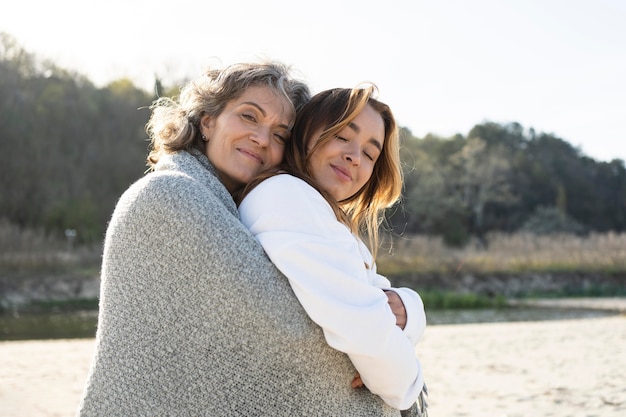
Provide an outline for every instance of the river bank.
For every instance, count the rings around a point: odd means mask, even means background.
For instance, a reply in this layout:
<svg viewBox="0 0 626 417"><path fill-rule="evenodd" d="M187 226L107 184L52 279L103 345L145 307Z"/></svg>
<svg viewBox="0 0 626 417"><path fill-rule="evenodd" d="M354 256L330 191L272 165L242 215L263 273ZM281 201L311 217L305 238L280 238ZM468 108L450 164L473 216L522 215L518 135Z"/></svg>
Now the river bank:
<svg viewBox="0 0 626 417"><path fill-rule="evenodd" d="M430 389L430 416L501 417L518 417L533 415L558 417L581 416L615 417L626 415L626 378L623 371L626 367L626 357L623 353L626 340L626 298L608 299L579 299L589 308L611 308L616 314L610 317L529 322L438 325L428 327L417 350ZM66 340L0 342L0 415L10 417L52 417L74 415L79 400L94 348L94 338ZM575 302L563 299L554 301L562 303ZM552 307L559 308L553 301Z"/></svg>
<svg viewBox="0 0 626 417"><path fill-rule="evenodd" d="M518 273L480 274L476 273L448 274L408 273L388 276L395 287L407 286L427 295L433 292L439 292L453 294L468 294L490 298L502 297L508 299L548 296L597 296L626 295L626 273L603 274L587 272L571 273ZM32 273L21 276L17 274L0 274L0 312L19 309L34 303L54 303L91 302L95 307L99 295L100 281L98 274L76 271L63 273Z"/></svg>

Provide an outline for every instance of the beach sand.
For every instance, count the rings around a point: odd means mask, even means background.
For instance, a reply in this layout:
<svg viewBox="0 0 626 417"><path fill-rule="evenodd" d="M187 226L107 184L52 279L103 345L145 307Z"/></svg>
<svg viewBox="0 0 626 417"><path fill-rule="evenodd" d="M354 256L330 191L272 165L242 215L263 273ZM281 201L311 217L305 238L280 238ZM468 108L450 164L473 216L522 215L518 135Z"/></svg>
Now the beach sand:
<svg viewBox="0 0 626 417"><path fill-rule="evenodd" d="M430 417L474 416L478 417L565 416L626 417L626 314L611 317L549 321L483 324L441 325L428 327L417 349L429 390ZM0 417L45 417L74 415L84 384L94 347L94 339L0 342Z"/></svg>

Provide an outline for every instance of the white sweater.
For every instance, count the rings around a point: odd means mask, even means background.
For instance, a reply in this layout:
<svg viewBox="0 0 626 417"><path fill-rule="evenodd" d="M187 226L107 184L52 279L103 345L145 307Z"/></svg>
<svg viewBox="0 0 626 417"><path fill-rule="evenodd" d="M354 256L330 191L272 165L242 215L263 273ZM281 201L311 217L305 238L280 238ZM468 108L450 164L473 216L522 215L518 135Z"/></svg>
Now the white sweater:
<svg viewBox="0 0 626 417"><path fill-rule="evenodd" d="M362 242L352 234L346 226L337 220L331 207L319 193L305 182L293 176L282 174L263 181L244 199L239 208L241 220L261 243L273 263L287 276L296 295L310 317L321 327L329 346L347 354L360 374L364 383L372 393L379 395L387 404L399 409L406 409L415 401L423 386L423 375L415 353L415 345L425 329L426 321L422 301L416 292L407 288L393 288L401 297L407 311L407 323L404 331L399 328L382 289L392 289L389 280L377 273L370 253Z"/></svg>

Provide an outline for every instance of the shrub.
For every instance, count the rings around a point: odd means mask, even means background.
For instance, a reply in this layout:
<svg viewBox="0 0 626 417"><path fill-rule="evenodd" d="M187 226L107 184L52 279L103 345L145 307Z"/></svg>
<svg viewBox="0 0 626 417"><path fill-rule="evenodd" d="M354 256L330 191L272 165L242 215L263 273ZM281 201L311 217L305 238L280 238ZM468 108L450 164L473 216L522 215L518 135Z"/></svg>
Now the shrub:
<svg viewBox="0 0 626 417"><path fill-rule="evenodd" d="M533 233L539 235L562 234L584 235L587 232L585 227L562 211L555 207L538 207L531 217L524 223L520 229L521 232Z"/></svg>

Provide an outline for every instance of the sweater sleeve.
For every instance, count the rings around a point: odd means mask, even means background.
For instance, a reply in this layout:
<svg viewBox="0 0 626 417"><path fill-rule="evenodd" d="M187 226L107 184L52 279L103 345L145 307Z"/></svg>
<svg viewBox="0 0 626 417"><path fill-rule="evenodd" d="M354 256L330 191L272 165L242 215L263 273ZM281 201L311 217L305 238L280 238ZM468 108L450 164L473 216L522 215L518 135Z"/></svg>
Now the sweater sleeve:
<svg viewBox="0 0 626 417"><path fill-rule="evenodd" d="M288 175L278 175L262 182L244 199L239 208L242 221L261 243L271 260L288 278L296 296L311 319L321 327L330 346L348 355L368 389L393 407L405 410L416 400L423 386L421 367L416 357L413 344L395 324L395 318L382 291L370 283L357 241L346 226L337 221L331 208L320 194L301 180Z"/></svg>

